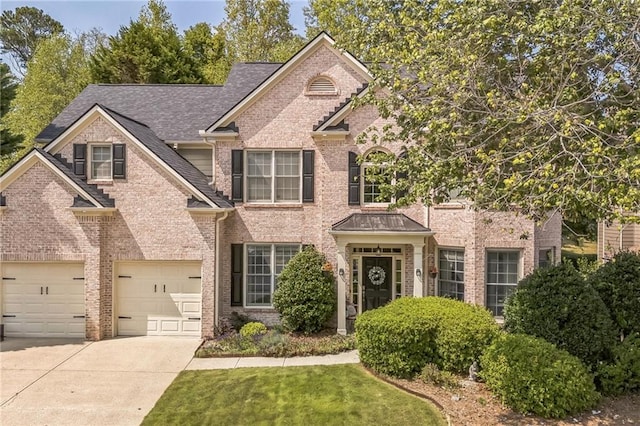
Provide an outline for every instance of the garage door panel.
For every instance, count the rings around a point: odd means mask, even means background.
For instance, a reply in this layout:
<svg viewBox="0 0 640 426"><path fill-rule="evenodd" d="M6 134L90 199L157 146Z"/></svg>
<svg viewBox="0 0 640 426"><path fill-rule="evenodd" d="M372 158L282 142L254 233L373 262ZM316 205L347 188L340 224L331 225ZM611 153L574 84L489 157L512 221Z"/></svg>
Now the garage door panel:
<svg viewBox="0 0 640 426"><path fill-rule="evenodd" d="M84 266L80 263L3 263L2 268L2 279L3 312L6 335L14 337L85 337Z"/></svg>
<svg viewBox="0 0 640 426"><path fill-rule="evenodd" d="M197 262L144 262L116 263L116 308L118 317L118 335L200 335L201 299L201 264ZM185 328L184 322L190 322Z"/></svg>

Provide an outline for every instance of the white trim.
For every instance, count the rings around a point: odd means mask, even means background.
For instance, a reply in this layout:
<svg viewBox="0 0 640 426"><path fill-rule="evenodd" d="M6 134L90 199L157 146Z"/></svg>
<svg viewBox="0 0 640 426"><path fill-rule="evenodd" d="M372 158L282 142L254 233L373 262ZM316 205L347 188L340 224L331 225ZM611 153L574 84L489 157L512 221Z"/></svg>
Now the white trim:
<svg viewBox="0 0 640 426"><path fill-rule="evenodd" d="M36 150L32 150L9 170L9 171L0 177L0 191L3 191L7 188L25 172L33 166L38 161L39 161L55 174L61 178L66 182L80 195L85 199L91 202L99 209L106 209L97 200L78 185L65 174L56 167L50 163L50 161Z"/></svg>
<svg viewBox="0 0 640 426"><path fill-rule="evenodd" d="M338 111L331 117L331 119L321 125L315 132L321 132L325 131L327 127L330 127L336 125L342 121L348 115L353 111L352 105L353 99L347 103ZM361 98L365 96L368 92L370 86L368 86L355 96L357 98Z"/></svg>
<svg viewBox="0 0 640 426"><path fill-rule="evenodd" d="M239 114L256 100L269 88L284 78L289 71L309 56L318 48L323 45L329 47L348 59L354 69L370 82L374 78L364 65L349 53L345 51L337 51L334 46L335 42L330 36L322 32L291 58L264 82L256 88L246 97L205 130L208 136L214 130L219 127L227 125Z"/></svg>
<svg viewBox="0 0 640 426"><path fill-rule="evenodd" d="M111 182L113 181L113 143L97 142L87 142L88 154L88 164L89 171L87 179L96 183ZM104 161L109 163L109 178L102 178L94 177L93 169L94 157L94 148L108 148L109 152L109 157L108 161ZM94 162L99 163L98 160Z"/></svg>
<svg viewBox="0 0 640 426"><path fill-rule="evenodd" d="M182 184L194 195L203 200L213 208L219 211L222 209L212 201L178 173L161 160L148 148L122 126L98 105L95 105L72 125L61 134L44 147L45 151L54 154L60 151L69 136L75 132L78 132L86 126L86 122L91 119L96 119L99 115L120 132L133 143L142 151L152 159L172 176Z"/></svg>
<svg viewBox="0 0 640 426"><path fill-rule="evenodd" d="M244 167L243 174L243 186L245 190L243 194L243 203L250 205L289 205L298 206L303 204L302 200L303 196L303 155L302 150L294 149L253 149L247 148L243 150L243 163ZM276 153L281 152L298 153L299 178L298 180L299 184L298 200L294 200L276 201ZM271 153L271 173L269 177L271 181L271 200L257 200L253 201L249 200L249 190L248 157L250 153L257 153L255 152L267 153Z"/></svg>

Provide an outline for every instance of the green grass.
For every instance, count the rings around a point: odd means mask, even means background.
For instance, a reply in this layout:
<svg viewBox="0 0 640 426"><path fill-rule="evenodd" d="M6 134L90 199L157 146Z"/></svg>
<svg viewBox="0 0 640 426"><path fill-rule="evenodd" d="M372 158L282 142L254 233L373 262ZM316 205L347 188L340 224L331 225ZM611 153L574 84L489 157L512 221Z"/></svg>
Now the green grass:
<svg viewBox="0 0 640 426"><path fill-rule="evenodd" d="M250 368L227 370L184 371L176 378L143 421L143 425L377 425L446 425L442 416L434 406L373 377L358 365L324 366L273 368Z"/></svg>

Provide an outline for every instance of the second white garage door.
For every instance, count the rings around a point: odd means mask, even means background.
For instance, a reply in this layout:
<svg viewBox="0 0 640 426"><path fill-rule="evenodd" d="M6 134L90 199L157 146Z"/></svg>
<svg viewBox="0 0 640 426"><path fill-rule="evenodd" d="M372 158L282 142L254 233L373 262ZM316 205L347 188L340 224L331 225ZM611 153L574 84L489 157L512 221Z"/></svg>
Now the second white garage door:
<svg viewBox="0 0 640 426"><path fill-rule="evenodd" d="M201 332L202 299L201 294L201 262L144 262L116 263L115 269L117 335L185 335L200 336Z"/></svg>

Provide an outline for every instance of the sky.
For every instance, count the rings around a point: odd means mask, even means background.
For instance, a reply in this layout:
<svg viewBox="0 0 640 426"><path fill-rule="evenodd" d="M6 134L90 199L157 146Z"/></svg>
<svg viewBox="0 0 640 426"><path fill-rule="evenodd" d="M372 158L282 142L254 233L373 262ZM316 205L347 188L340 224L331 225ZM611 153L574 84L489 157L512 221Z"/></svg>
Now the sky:
<svg viewBox="0 0 640 426"><path fill-rule="evenodd" d="M115 35L121 26L128 26L131 20L135 20L138 16L141 9L147 2L134 0L48 0L32 1L0 0L0 7L1 11L12 10L18 7L25 6L35 7L42 10L53 18L62 23L66 30L72 33L84 32L97 26L107 35ZM200 22L206 22L213 25L219 24L225 17L224 6L225 0L163 0L173 21L181 32ZM308 4L308 0L289 0L290 6L290 20L297 33L304 35L304 18L302 8ZM11 63L3 54L3 62Z"/></svg>

